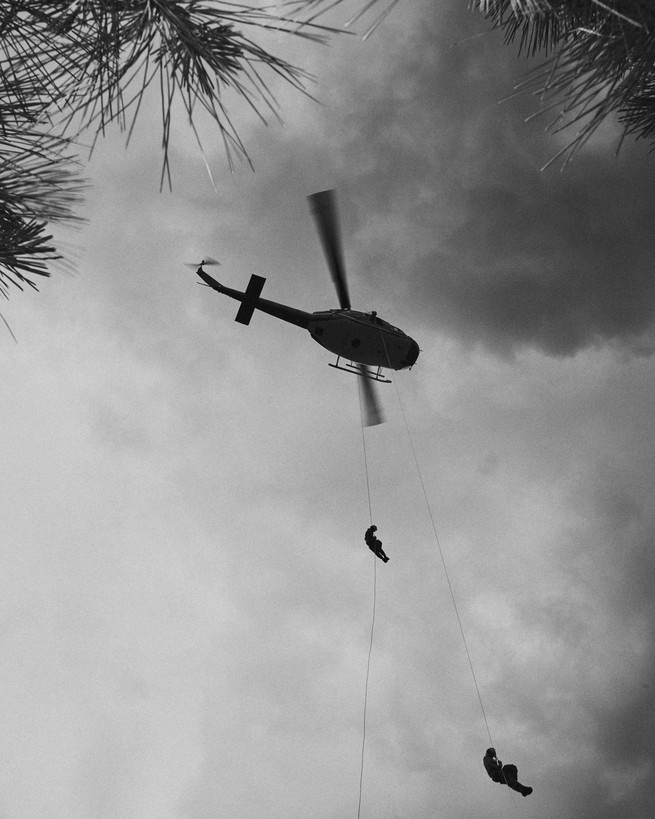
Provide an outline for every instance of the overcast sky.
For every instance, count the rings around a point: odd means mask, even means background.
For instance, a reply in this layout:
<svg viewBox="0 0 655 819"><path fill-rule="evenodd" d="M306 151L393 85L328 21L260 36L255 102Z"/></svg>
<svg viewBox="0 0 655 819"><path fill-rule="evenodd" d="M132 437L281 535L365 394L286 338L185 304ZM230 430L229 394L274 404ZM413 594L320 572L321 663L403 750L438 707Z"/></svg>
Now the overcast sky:
<svg viewBox="0 0 655 819"><path fill-rule="evenodd" d="M160 162L156 93L127 152L117 132L99 144L89 166L88 225L71 237L80 253L77 277L54 276L36 293L14 293L2 310L18 339L0 335L2 489L0 599L0 814L9 819L340 819L357 816L365 682L376 568L377 610L370 670L361 816L370 819L565 817L644 819L655 788L654 731L655 341L655 161L644 144L626 141L615 159L618 128L611 122L570 165L539 170L573 135L547 136L545 118L523 123L537 103L523 96L499 104L530 66L460 0L403 2L369 40L344 35L325 47L274 39L272 46L315 73L318 104L277 84L285 123L265 127L228 97L256 169L229 170L217 135L203 128L217 193L183 121L174 128L172 193L158 193ZM324 188L337 188L353 307L374 310L418 340L422 351L416 366L378 389L388 422L365 432L373 518L391 561L377 564L362 540L369 514L356 379L326 366L332 359L305 331L258 313L248 327L233 322L237 304L199 286L185 263L211 254L223 264L213 272L227 285L242 289L253 272L267 278L264 296L311 311L338 306L304 197ZM490 781L480 763L489 740L432 526L433 515L494 745L535 793L526 799ZM332 19L347 20L351 3Z"/></svg>

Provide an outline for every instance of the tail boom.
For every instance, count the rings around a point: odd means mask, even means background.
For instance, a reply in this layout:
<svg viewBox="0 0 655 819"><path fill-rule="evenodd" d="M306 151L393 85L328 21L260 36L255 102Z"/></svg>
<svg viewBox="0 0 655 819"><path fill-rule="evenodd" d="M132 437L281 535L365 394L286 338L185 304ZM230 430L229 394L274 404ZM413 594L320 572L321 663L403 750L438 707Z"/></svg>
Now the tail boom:
<svg viewBox="0 0 655 819"><path fill-rule="evenodd" d="M241 302L234 321L248 325L255 310L259 310L275 317L293 324L307 330L313 314L283 304L260 298L260 294L266 281L264 277L253 274L244 292L238 291L223 285L208 274L201 267L196 272L205 284L220 293Z"/></svg>

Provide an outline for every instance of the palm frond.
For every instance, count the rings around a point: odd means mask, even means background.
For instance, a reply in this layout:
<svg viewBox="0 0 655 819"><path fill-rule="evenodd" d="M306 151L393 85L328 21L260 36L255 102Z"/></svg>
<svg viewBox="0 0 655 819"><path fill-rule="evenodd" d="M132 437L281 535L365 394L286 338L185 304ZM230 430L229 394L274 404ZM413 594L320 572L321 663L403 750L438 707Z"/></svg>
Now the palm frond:
<svg viewBox="0 0 655 819"><path fill-rule="evenodd" d="M321 16L341 4L344 0L286 0L285 7L296 8L304 14L308 13L307 17L301 16L306 23L313 23ZM401 0L387 0L386 8L377 14L363 35L362 39L366 40L377 28L399 2ZM345 22L344 26L348 28L361 19L374 7L378 9L381 4L381 0L360 0L361 8Z"/></svg>
<svg viewBox="0 0 655 819"><path fill-rule="evenodd" d="M541 99L542 111L556 109L557 115L546 128L552 132L575 127L576 133L559 155L567 162L579 147L592 137L609 115L617 114L625 133L655 141L655 4L641 0L477 0L470 3L503 30L507 44L518 39L519 52L531 55L542 52L547 59L516 87L519 92L529 92Z"/></svg>
<svg viewBox="0 0 655 819"><path fill-rule="evenodd" d="M78 222L82 220L75 212L81 201L85 187L77 161L68 151L70 144L67 140L44 135L36 131L12 130L5 127L3 132L4 140L0 147L0 293L7 296L8 286L12 284L22 289L21 282L36 288L32 275L47 276L50 262L63 259L51 244L52 237L46 234L47 222Z"/></svg>
<svg viewBox="0 0 655 819"><path fill-rule="evenodd" d="M149 88L160 93L163 159L162 174L170 180L169 147L174 104L179 100L199 141L194 119L200 109L207 112L219 129L229 158L250 159L226 108L225 91L241 96L264 121L268 111L279 117L275 97L264 71L283 79L305 94L310 75L256 43L256 32L274 32L321 42L335 29L243 3L185 0L0 0L0 291L6 295L8 285L32 284L34 275L47 275L47 262L60 258L45 232L47 221L75 221L74 207L80 202L83 185L69 149L82 131L91 131L94 141L113 122L131 134Z"/></svg>
<svg viewBox="0 0 655 819"><path fill-rule="evenodd" d="M300 25L294 19L240 3L204 3L193 0L86 0L75 3L51 2L18 2L22 15L6 25L7 48L13 62L41 82L41 95L51 98L48 110L52 118L58 110L66 132L78 133L90 127L101 134L112 121L131 131L146 90L152 86L165 89L161 95L163 132L162 145L166 158L170 135L169 125L174 100L180 98L189 118L193 118L195 104L209 113L229 144L243 159L248 157L228 117L223 96L228 89L247 99L259 113L261 107L276 108L275 100L261 74L262 67L274 72L303 92L310 77L305 71L270 53L245 32L252 30L283 33L322 42L330 29L307 23Z"/></svg>
<svg viewBox="0 0 655 819"><path fill-rule="evenodd" d="M48 276L48 264L62 257L49 242L53 239L51 235L45 235L45 224L0 209L0 293L7 298L9 285L13 285L22 290L22 284L28 284L35 289L38 289L31 277L35 275Z"/></svg>

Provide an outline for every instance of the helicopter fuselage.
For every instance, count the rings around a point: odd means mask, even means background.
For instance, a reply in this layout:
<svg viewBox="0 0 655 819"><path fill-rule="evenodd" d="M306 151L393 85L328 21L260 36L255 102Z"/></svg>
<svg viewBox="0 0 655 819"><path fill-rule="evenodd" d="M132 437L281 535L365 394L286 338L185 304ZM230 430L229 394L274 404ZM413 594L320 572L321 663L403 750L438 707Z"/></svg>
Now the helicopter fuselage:
<svg viewBox="0 0 655 819"><path fill-rule="evenodd" d="M399 370L412 367L416 361L420 351L417 343L400 329L379 318L376 313L368 313L347 309L334 309L310 313L259 297L266 279L253 275L245 292L238 291L221 284L210 276L201 267L196 271L205 284L220 293L241 302L236 320L247 325L256 309L280 319L307 329L314 341L336 355L364 365Z"/></svg>
<svg viewBox="0 0 655 819"><path fill-rule="evenodd" d="M312 313L308 329L311 336L319 344L337 355L365 365L400 370L413 366L419 356L419 349L417 343L398 328L379 318L376 314L350 310L336 309Z"/></svg>

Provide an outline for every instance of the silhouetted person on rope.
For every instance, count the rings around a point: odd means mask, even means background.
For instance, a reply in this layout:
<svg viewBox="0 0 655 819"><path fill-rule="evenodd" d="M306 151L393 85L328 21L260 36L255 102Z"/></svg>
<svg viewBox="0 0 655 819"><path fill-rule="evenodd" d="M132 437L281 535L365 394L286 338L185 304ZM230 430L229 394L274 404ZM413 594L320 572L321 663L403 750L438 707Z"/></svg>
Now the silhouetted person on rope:
<svg viewBox="0 0 655 819"><path fill-rule="evenodd" d="M377 526L373 525L366 530L364 538L370 550L379 558L386 563L389 559L382 548L382 543L374 534L377 530Z"/></svg>
<svg viewBox="0 0 655 819"><path fill-rule="evenodd" d="M524 797L530 795L533 791L532 787L522 785L517 779L518 774L518 770L516 766L512 764L503 765L501 761L496 757L496 752L494 748L488 748L483 759L484 766L490 778L495 782L508 785L512 789L522 794Z"/></svg>

